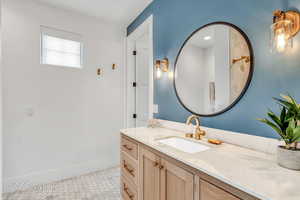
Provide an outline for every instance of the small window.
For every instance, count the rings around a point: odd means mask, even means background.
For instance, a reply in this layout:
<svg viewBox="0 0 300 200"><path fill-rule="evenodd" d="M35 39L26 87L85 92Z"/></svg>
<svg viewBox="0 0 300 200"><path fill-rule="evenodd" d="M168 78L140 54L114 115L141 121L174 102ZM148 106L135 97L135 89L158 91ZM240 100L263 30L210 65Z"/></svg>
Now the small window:
<svg viewBox="0 0 300 200"><path fill-rule="evenodd" d="M73 33L58 30L45 27L41 27L41 64L60 66L67 67L78 68L82 68L82 47L81 36Z"/></svg>

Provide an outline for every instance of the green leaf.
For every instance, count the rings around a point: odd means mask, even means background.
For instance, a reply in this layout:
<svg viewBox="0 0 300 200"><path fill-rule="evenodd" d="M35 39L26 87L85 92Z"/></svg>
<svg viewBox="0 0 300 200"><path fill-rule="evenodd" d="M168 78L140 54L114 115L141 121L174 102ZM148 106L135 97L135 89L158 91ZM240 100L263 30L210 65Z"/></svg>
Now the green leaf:
<svg viewBox="0 0 300 200"><path fill-rule="evenodd" d="M290 144L294 142L293 140L294 136L295 136L294 131L296 127L295 125L295 121L293 120L291 120L287 129L286 130L286 138L287 138L289 142L288 143Z"/></svg>
<svg viewBox="0 0 300 200"><path fill-rule="evenodd" d="M285 137L283 133L279 127L276 126L278 125L276 125L267 119L258 119L258 121L260 121L268 125L272 128L283 138L285 138Z"/></svg>
<svg viewBox="0 0 300 200"><path fill-rule="evenodd" d="M290 100L288 101L295 105L296 108L298 105L296 101L292 96L288 94L287 98Z"/></svg>
<svg viewBox="0 0 300 200"><path fill-rule="evenodd" d="M280 121L284 123L286 119L286 109L284 106L283 108L280 115Z"/></svg>
<svg viewBox="0 0 300 200"><path fill-rule="evenodd" d="M289 126L294 130L296 127L296 123L294 119L291 119L289 123Z"/></svg>
<svg viewBox="0 0 300 200"><path fill-rule="evenodd" d="M280 94L281 97L287 101L291 103L293 102L293 97L292 99L290 95L286 95Z"/></svg>
<svg viewBox="0 0 300 200"><path fill-rule="evenodd" d="M272 98L275 100L281 105L287 108L293 107L293 104L284 100L277 98Z"/></svg>
<svg viewBox="0 0 300 200"><path fill-rule="evenodd" d="M292 137L293 142L299 142L300 140L300 126L296 127L298 128L295 128L293 132L294 132L294 134L293 139Z"/></svg>
<svg viewBox="0 0 300 200"><path fill-rule="evenodd" d="M271 111L270 111L267 113L270 118L279 126L282 131L283 129L283 124L278 116L277 116Z"/></svg>
<svg viewBox="0 0 300 200"><path fill-rule="evenodd" d="M293 128L289 126L286 131L286 134L288 138L292 138L293 136Z"/></svg>
<svg viewBox="0 0 300 200"><path fill-rule="evenodd" d="M268 125L276 131L283 139L286 143L288 145L298 141L300 142L300 125L296 123L300 118L300 104L297 103L295 99L291 95L287 94L288 95L281 95L281 98L273 98L281 107L282 108L280 114L281 115L276 115L275 113L270 110L267 114L270 119L257 119L260 121Z"/></svg>

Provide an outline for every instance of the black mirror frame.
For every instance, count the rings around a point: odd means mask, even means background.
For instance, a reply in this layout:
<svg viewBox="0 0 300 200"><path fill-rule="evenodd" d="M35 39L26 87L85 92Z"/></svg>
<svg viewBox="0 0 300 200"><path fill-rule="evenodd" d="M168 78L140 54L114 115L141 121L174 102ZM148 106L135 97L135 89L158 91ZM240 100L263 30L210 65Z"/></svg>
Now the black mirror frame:
<svg viewBox="0 0 300 200"><path fill-rule="evenodd" d="M204 28L213 25L226 25L231 27L238 31L244 38L248 46L250 54L250 69L249 73L248 78L244 87L238 98L234 101L228 106L224 109L215 113L211 114L202 114L196 113L188 108L182 101L179 96L177 91L176 84L176 79L174 76L173 81L173 88L174 86L176 96L182 106L188 111L195 115L203 117L211 117L219 115L224 113L228 111L234 107L241 99L245 94L249 87L253 76L254 68L254 55L252 46L250 41L248 37L245 33L245 32L235 25L227 22L220 21L207 24L199 28L193 32L189 36L184 42L179 51L176 58L174 68L174 72L176 75L176 68L179 57L180 56L183 49L186 44L190 39L192 37L199 31Z"/></svg>

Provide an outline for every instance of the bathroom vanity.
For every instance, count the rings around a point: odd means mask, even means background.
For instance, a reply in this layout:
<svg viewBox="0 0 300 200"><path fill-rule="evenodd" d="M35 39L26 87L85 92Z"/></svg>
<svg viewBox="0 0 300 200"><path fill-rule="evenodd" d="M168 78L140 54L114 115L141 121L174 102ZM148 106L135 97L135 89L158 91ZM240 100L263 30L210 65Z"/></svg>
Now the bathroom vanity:
<svg viewBox="0 0 300 200"><path fill-rule="evenodd" d="M248 123L258 117L256 113L244 114L248 110L255 106L245 100L241 105L236 104L244 97L251 82L254 70L254 54L251 42L245 32L236 25L226 22L219 21L210 23L193 30L183 43L177 54L174 64L174 75L168 77L173 80L173 86L176 97L182 108L192 114L186 121L186 126L192 126L192 120L196 122L192 132L178 129L178 124L173 127L159 126L155 128L134 128L121 131L121 166L122 172L121 185L123 199L128 200L300 200L300 171L294 171L283 168L277 165L275 152L279 145L277 140L268 138L256 137L259 133L249 135L202 127L200 117L212 117L221 115L235 107L228 115L218 118L207 119L207 124L225 128L229 130L244 130L248 132L245 127L250 127ZM186 112L177 105L172 107L168 104L176 101L171 100L171 95L161 95L156 102L160 107L168 106L157 113L156 117L166 119L169 115L183 122ZM155 61L156 79L160 78L162 72L168 72L169 66L168 58ZM152 113L148 115L143 112L150 107L145 103L146 107L136 106L134 118L140 116L146 121L151 119L148 125L154 127L152 123ZM170 91L170 86L164 86L163 91ZM209 144L207 139L216 144L224 143L220 145ZM286 125L278 123L280 129ZM164 80L156 85L161 86ZM280 118L284 117L284 112Z"/></svg>
<svg viewBox="0 0 300 200"><path fill-rule="evenodd" d="M218 146L207 143L205 139L198 141L189 138L185 138L184 132L163 128L134 128L121 131L121 192L124 200L236 200L240 199L245 200L299 200L300 194L298 186L300 185L300 172L288 170L277 166L274 155L264 153L228 144L223 144ZM192 153L188 148L189 142L199 144L201 148ZM179 141L186 141L182 143Z"/></svg>
<svg viewBox="0 0 300 200"><path fill-rule="evenodd" d="M246 34L236 25L225 22L213 22L197 29L187 37L179 51L175 61L173 83L177 99L183 107L192 114L186 121L186 125L191 125L193 120L197 123L192 132L188 132L172 127L163 126L159 128L134 128L121 131L121 192L124 200L300 200L300 172L286 169L277 165L276 156L273 150L277 148L278 141L266 138L252 136L220 130L202 127L200 123L200 117L210 117L220 115L234 107L246 92L251 82L254 69L254 55L251 43ZM224 140L224 144L214 145L207 142L207 138ZM157 61L156 72L162 70L160 64L168 65L168 62ZM231 120L232 126L243 126L243 124L235 123ZM219 144L219 140L210 140ZM212 137L212 132L218 133ZM170 113L176 114L176 110Z"/></svg>

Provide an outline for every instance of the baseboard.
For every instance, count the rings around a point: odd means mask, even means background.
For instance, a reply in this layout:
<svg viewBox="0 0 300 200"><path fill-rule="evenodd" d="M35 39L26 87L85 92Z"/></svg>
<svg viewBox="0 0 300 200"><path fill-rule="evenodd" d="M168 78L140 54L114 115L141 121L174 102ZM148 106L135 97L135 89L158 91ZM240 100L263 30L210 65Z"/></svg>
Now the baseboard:
<svg viewBox="0 0 300 200"><path fill-rule="evenodd" d="M119 164L108 166L103 166L103 162L100 161L102 160L92 160L86 162L68 166L63 168L58 169L54 169L43 171L28 174L23 176L8 178L3 180L3 191L4 193L8 193L27 189L37 185L45 184L82 175L88 173L100 170L102 170L114 167Z"/></svg>

